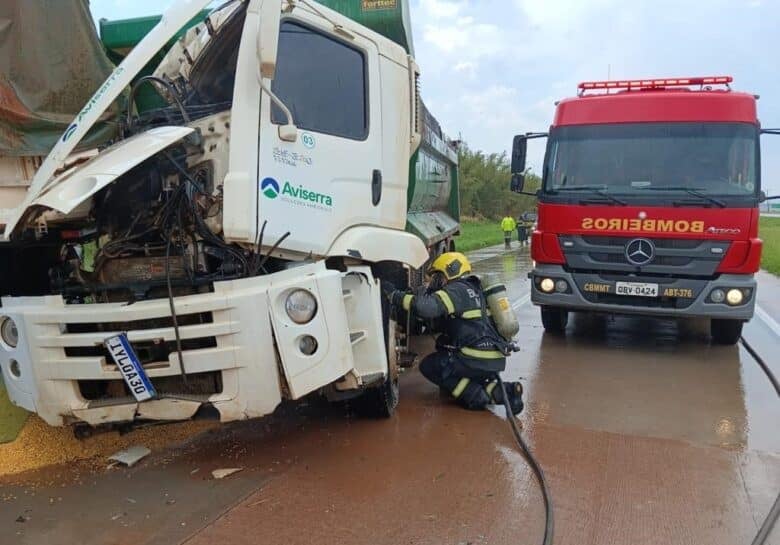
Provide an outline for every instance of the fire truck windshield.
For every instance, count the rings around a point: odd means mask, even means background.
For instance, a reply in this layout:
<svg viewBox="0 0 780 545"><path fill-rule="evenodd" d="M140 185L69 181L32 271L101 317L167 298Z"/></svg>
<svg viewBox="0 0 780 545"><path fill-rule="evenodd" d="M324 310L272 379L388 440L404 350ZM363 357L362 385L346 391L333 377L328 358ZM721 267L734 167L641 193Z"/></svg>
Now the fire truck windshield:
<svg viewBox="0 0 780 545"><path fill-rule="evenodd" d="M758 130L756 126L742 123L628 123L624 124L565 126L554 127L550 133L544 171L544 192L550 194L576 192L581 195L591 191L629 197L638 196L673 194L679 197L681 193L729 197L749 197L757 195L759 190L758 151Z"/></svg>

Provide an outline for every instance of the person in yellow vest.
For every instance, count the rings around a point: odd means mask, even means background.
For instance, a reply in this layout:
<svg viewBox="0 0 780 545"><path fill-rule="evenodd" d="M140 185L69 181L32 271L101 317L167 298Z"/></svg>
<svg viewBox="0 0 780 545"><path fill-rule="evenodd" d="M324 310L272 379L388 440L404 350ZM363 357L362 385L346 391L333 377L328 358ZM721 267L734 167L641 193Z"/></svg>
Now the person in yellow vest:
<svg viewBox="0 0 780 545"><path fill-rule="evenodd" d="M505 249L511 249L511 239L513 235L517 225L515 219L509 215L506 215L501 222L501 228L504 234Z"/></svg>

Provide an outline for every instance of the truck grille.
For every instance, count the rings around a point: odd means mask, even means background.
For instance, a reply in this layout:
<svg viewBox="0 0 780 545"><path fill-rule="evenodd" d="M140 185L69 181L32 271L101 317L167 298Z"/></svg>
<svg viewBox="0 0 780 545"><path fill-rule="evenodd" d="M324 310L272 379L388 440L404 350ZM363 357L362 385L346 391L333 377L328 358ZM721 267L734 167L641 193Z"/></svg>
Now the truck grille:
<svg viewBox="0 0 780 545"><path fill-rule="evenodd" d="M181 375L159 377L154 380L154 387L159 396L172 396L189 399L205 401L212 395L222 393L222 377L220 372L188 373L186 386ZM84 399L90 401L90 407L95 407L107 404L120 403L131 403L135 401L124 380L78 380L79 392Z"/></svg>
<svg viewBox="0 0 780 545"><path fill-rule="evenodd" d="M559 236L568 267L574 271L604 271L630 273L640 272L646 275L670 275L684 277L712 277L731 244L727 241L717 241L682 239L650 238L655 250L655 255L650 262L640 267L629 262L624 251L627 244L639 237L590 236Z"/></svg>
<svg viewBox="0 0 780 545"><path fill-rule="evenodd" d="M671 239L658 238L651 239L657 248L684 249L694 249L698 247L702 241L689 239ZM627 242L638 237L620 237L598 236L582 236L581 239L588 244L596 246L617 246L624 247Z"/></svg>
<svg viewBox="0 0 780 545"><path fill-rule="evenodd" d="M220 393L222 389L220 372L188 374L186 386L180 375L158 377L154 380L155 388L159 395L207 395ZM66 334L77 334L112 333L118 331L130 332L173 327L173 319L169 316L121 322L85 322L67 323L64 328ZM169 356L177 353L176 341L157 338L149 340L136 340L131 343L145 370L171 368ZM132 396L124 381L120 380L78 380L79 390L84 399L94 402L107 401L132 401ZM77 346L65 346L64 351L66 358L97 358L106 369L114 370L113 360L102 342ZM182 352L204 349L217 348L216 336L199 337L181 339ZM180 329L195 325L213 323L213 314L208 312L176 316Z"/></svg>
<svg viewBox="0 0 780 545"><path fill-rule="evenodd" d="M223 393L222 370L235 367L234 346L226 338L240 329L239 324L225 311L226 301L209 296L192 295L179 298L177 316L187 384L182 380L173 324L167 299L153 300L130 304L121 303L67 304L61 299L51 298L45 312L37 315L29 322L30 332L29 336L41 358L47 361L45 378L51 380L73 380L77 385L81 398L89 403L90 408L107 404L132 403L133 399L103 342L108 336L125 331L133 347L159 394L185 398L197 397L205 401L212 395Z"/></svg>

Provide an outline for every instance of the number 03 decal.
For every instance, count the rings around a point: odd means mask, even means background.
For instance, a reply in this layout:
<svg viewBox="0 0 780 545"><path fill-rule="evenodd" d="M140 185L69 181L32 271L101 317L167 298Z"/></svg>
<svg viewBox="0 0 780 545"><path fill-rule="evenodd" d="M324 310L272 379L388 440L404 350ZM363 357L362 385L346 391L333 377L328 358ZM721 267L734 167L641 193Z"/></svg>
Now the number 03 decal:
<svg viewBox="0 0 780 545"><path fill-rule="evenodd" d="M306 132L301 134L301 140L303 144L306 148L311 149L315 147L315 141L314 136L309 133Z"/></svg>

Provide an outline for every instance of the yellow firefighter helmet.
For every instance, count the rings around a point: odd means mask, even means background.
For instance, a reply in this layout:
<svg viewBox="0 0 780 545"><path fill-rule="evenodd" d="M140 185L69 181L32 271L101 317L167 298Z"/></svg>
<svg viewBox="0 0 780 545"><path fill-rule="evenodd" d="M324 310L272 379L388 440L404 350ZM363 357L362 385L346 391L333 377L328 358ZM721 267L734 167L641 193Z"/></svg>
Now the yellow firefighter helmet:
<svg viewBox="0 0 780 545"><path fill-rule="evenodd" d="M471 264L463 253L455 252L446 252L437 257L432 263L428 269L428 275L432 275L435 273L442 273L448 281L459 278L472 271Z"/></svg>

